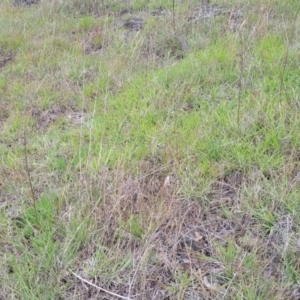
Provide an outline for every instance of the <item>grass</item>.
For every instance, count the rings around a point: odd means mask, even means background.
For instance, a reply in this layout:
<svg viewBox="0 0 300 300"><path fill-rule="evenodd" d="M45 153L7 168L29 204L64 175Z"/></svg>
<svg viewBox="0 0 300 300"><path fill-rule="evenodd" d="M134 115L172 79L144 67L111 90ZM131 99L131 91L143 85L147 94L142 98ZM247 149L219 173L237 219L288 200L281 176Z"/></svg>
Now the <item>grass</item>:
<svg viewBox="0 0 300 300"><path fill-rule="evenodd" d="M300 140L299 131L299 47L298 43L299 5L296 1L214 1L210 4L201 4L197 1L137 1L132 2L109 1L40 1L35 5L12 6L9 0L0 3L0 125L0 235L1 299L298 299L300 294L299 237L300 228L299 209Z"/></svg>

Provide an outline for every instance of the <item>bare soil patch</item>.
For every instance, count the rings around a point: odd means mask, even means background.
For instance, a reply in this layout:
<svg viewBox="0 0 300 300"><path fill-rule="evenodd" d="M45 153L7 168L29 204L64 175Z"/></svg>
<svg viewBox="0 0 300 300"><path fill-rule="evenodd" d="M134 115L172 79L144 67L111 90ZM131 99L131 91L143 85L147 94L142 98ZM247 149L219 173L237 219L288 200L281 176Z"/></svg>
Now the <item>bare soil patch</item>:
<svg viewBox="0 0 300 300"><path fill-rule="evenodd" d="M41 1L39 0L15 0L13 1L12 1L11 5L14 6L30 6L36 4L37 4Z"/></svg>
<svg viewBox="0 0 300 300"><path fill-rule="evenodd" d="M240 9L229 8L225 6L221 6L217 4L212 5L209 1L202 1L204 2L200 5L196 6L190 8L190 11L188 19L191 22L198 22L205 19L220 16L228 16L228 28L234 31L239 30L242 26L245 21L246 21L243 14Z"/></svg>
<svg viewBox="0 0 300 300"><path fill-rule="evenodd" d="M31 109L31 113L32 117L36 120L38 129L45 129L55 122L60 118L64 118L67 122L69 122L74 125L78 125L83 123L85 119L86 115L84 112L81 112L75 111L67 107L63 106L56 106L52 108L47 110L39 110L39 109L35 107Z"/></svg>
<svg viewBox="0 0 300 300"><path fill-rule="evenodd" d="M11 51L4 51L0 49L0 69L4 68L5 66L14 60L15 54Z"/></svg>

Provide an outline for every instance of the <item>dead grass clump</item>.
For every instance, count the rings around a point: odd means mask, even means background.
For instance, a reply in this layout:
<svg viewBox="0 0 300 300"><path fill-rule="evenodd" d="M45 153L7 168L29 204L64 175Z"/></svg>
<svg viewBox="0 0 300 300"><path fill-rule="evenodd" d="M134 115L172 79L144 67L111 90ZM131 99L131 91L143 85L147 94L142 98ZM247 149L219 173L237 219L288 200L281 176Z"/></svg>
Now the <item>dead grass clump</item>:
<svg viewBox="0 0 300 300"><path fill-rule="evenodd" d="M130 299L147 299L155 297L157 299L210 299L230 294L234 297L237 282L247 282L248 267L243 263L246 257L257 257L259 266L254 258L252 266L260 277L273 282L283 282L284 260L282 254L289 249L287 253L292 256L290 238L295 234L292 216L285 215L274 224L272 232L263 231L260 221L244 208L240 198L243 187L250 182L242 172L238 171L219 179L211 185L211 191L198 201L182 198L177 193L180 181L178 177L168 173L161 167L157 159L144 161L140 168L139 176L114 173L108 170L101 175L102 180L98 182L105 196L100 206L96 208L93 217L97 219L97 231L101 232L101 243L111 260L115 262L126 256L131 263L112 277L93 271L96 276L85 275L85 279L96 285ZM81 261L93 261L97 246L90 251L84 251ZM87 287L90 293L100 293L101 297L114 298L92 287ZM288 291L290 287L279 286L272 292L281 293Z"/></svg>
<svg viewBox="0 0 300 300"><path fill-rule="evenodd" d="M186 39L180 36L162 36L150 35L145 41L144 45L142 48L142 52L144 56L151 60L160 62L161 61L165 61L169 59L183 59L190 50L190 47Z"/></svg>
<svg viewBox="0 0 300 300"><path fill-rule="evenodd" d="M215 254L214 246L211 242L211 234L203 218L204 214L200 202L180 198L177 194L178 177L171 174L166 176L165 171L159 167L155 168L152 161L147 161L142 164L141 169L149 167L148 171L137 176L114 173L107 170L102 172L99 180L91 185L103 191L104 198L99 207L95 209L93 216L97 221L97 231L101 233L101 247L105 248L111 260L118 261L127 256L130 261L130 265L110 279L101 273L93 277L85 275L84 278L96 285L123 296L136 299L147 299L151 298L162 299L166 297L173 299L183 298L189 294L200 297L219 294L218 290L224 282L221 278L224 274L224 267L221 262L210 262L210 258ZM81 261L92 261L97 249L92 247L90 251L84 251ZM89 287L90 292L95 291L93 287ZM113 299L108 294L106 299ZM181 285L186 281L186 287ZM101 291L100 295L106 295Z"/></svg>
<svg viewBox="0 0 300 300"><path fill-rule="evenodd" d="M274 20L274 13L272 12L272 8L269 6L264 5L255 9L255 14L256 12L259 16L255 25L252 29L251 33L250 35L255 37L256 38L263 38L267 33L268 35L270 24L270 20L271 22L273 18Z"/></svg>
<svg viewBox="0 0 300 300"><path fill-rule="evenodd" d="M106 43L105 43L102 30L98 28L92 30L86 34L83 41L84 51L85 54L102 53L105 47L106 47Z"/></svg>

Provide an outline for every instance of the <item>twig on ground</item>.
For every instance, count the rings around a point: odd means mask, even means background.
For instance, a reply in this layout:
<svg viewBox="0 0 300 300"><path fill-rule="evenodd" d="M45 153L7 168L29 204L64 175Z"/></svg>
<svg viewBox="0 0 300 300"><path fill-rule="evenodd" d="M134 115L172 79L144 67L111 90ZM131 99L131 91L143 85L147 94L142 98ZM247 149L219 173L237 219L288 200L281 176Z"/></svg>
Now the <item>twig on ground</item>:
<svg viewBox="0 0 300 300"><path fill-rule="evenodd" d="M88 284L106 293L117 297L121 299L129 300L133 300L133 299L126 297L122 296L107 290L96 285L92 283L87 280L83 279L83 278L72 271L70 269L70 271L72 274L83 282Z"/></svg>

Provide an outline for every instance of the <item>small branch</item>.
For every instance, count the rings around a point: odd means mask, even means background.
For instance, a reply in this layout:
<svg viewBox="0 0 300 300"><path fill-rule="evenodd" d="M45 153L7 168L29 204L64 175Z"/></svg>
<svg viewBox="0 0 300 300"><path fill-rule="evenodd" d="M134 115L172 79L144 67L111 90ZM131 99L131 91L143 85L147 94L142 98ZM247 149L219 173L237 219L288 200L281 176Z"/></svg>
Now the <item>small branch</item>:
<svg viewBox="0 0 300 300"><path fill-rule="evenodd" d="M113 296L115 296L121 299L129 300L133 300L133 299L119 295L117 294L102 288L92 283L87 280L84 279L75 273L70 270L70 271L72 274L83 282L89 284L89 285L94 287L104 292Z"/></svg>

